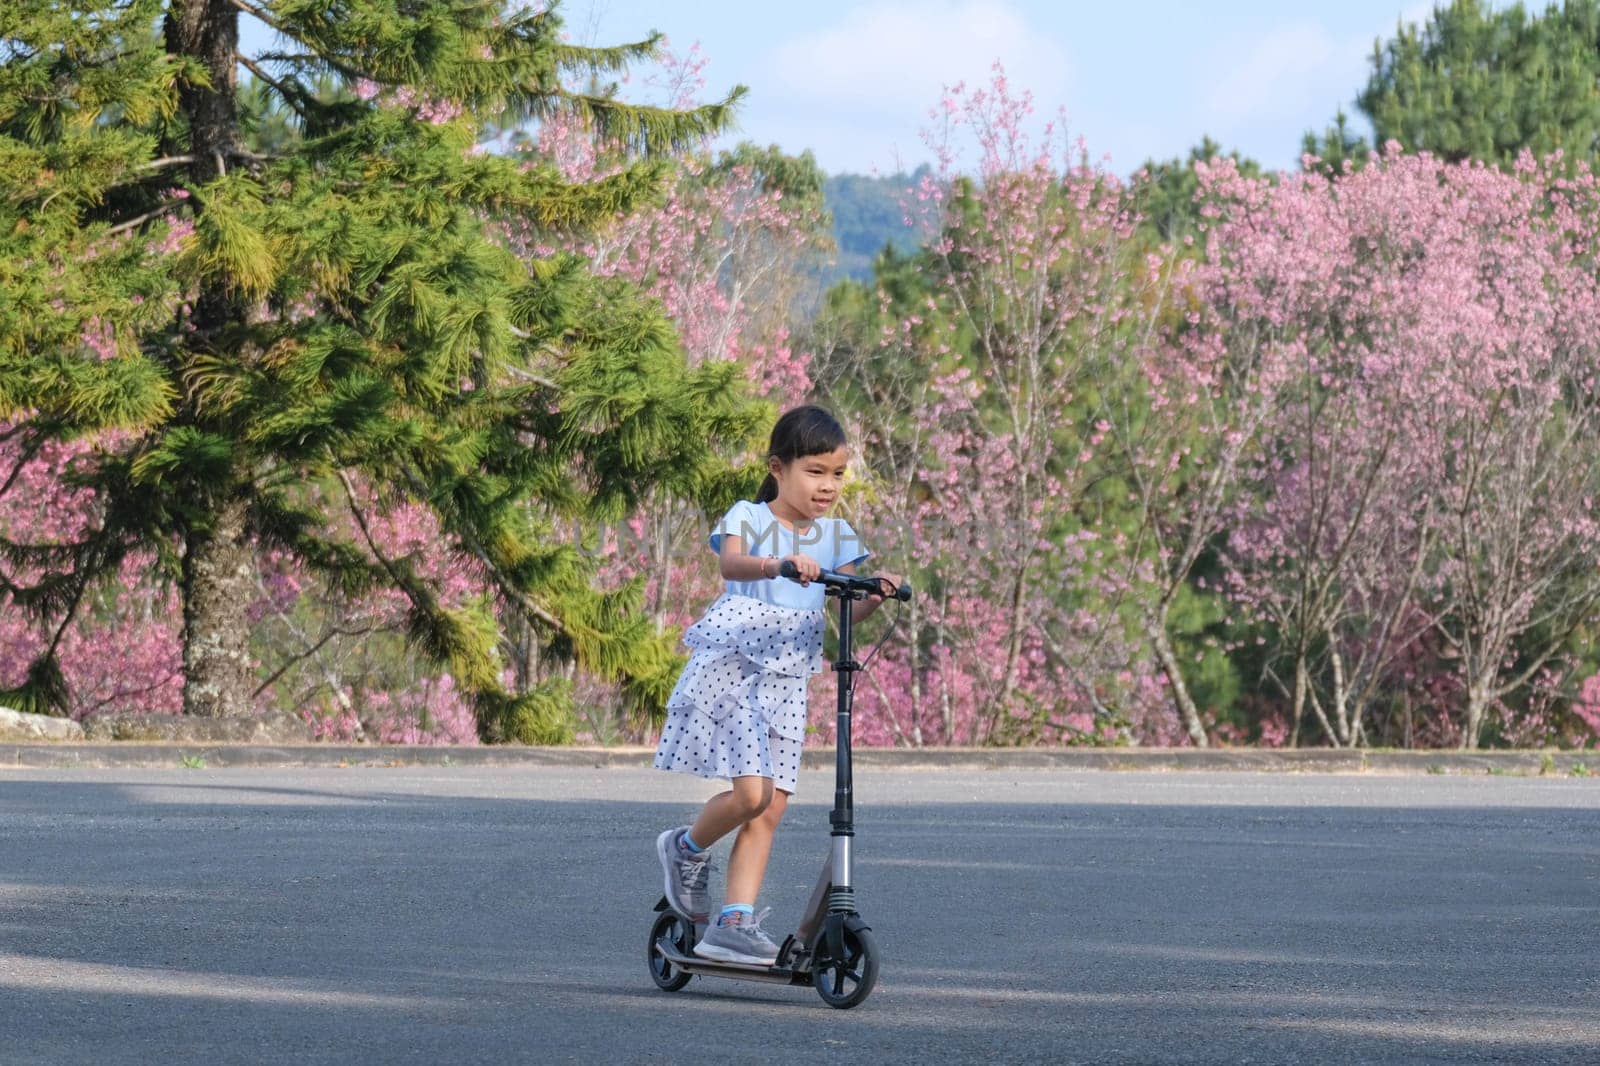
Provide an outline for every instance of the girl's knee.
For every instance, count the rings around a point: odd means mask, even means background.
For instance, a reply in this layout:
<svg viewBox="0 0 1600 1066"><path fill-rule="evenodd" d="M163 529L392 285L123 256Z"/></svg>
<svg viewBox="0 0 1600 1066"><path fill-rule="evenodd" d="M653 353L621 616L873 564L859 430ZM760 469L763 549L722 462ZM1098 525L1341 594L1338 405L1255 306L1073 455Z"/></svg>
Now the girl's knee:
<svg viewBox="0 0 1600 1066"><path fill-rule="evenodd" d="M768 809L772 802L774 791L771 779L756 777L742 777L734 780L733 795L740 815L746 820L752 820L762 815Z"/></svg>
<svg viewBox="0 0 1600 1066"><path fill-rule="evenodd" d="M780 790L774 790L766 806L759 816L759 820L775 830L783 817L787 804L788 794Z"/></svg>

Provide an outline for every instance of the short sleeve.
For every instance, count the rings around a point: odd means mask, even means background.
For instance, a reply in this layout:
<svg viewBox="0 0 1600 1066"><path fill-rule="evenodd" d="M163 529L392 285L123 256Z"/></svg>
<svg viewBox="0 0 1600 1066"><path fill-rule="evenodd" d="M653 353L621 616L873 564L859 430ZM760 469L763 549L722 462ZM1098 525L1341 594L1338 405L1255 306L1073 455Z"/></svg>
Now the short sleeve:
<svg viewBox="0 0 1600 1066"><path fill-rule="evenodd" d="M714 527L709 538L709 544L712 552L720 555L722 536L727 535L737 536L744 540L747 550L760 534L754 505L747 501L741 500L735 504Z"/></svg>
<svg viewBox="0 0 1600 1066"><path fill-rule="evenodd" d="M834 531L834 560L831 568L836 570L842 567L861 562L871 554L865 547L849 522L843 519L837 519Z"/></svg>

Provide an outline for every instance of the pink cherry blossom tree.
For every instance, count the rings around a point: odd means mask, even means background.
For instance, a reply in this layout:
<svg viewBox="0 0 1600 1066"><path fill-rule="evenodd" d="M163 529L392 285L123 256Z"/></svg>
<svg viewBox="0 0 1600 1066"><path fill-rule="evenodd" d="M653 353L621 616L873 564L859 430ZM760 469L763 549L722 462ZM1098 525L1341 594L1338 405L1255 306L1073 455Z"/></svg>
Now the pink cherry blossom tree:
<svg viewBox="0 0 1600 1066"><path fill-rule="evenodd" d="M1600 407L1600 290L1592 252L1600 241L1600 198L1593 173L1583 166L1570 178L1561 174L1559 158L1542 167L1525 156L1511 175L1476 166L1451 171L1443 205L1464 230L1469 252L1455 271L1467 296L1451 308L1434 307L1428 323L1445 342L1433 388L1419 403L1419 425L1438 460L1439 501L1449 552L1424 598L1440 618L1436 629L1458 667L1465 695L1462 747L1476 748L1494 703L1524 689L1558 656L1575 629L1594 618L1600 600ZM1411 166L1440 166L1425 157Z"/></svg>
<svg viewBox="0 0 1600 1066"><path fill-rule="evenodd" d="M1595 500L1600 483L1595 382L1594 180L1525 159L1514 173L1399 154L1393 147L1366 169L1330 178L1311 171L1274 183L1245 181L1225 167L1205 180L1226 206L1212 234L1213 307L1227 311L1226 344L1272 345L1281 382L1250 471L1255 497L1228 542L1234 595L1274 625L1295 678L1288 692L1296 722L1308 705L1330 743L1360 743L1363 710L1408 646L1427 636L1441 656L1423 669L1456 671L1460 745L1475 748L1498 703L1548 676L1575 629L1593 618L1600 594Z"/></svg>
<svg viewBox="0 0 1600 1066"><path fill-rule="evenodd" d="M1600 748L1600 674L1595 674L1585 679L1573 704L1574 713L1593 735L1589 738L1595 747Z"/></svg>
<svg viewBox="0 0 1600 1066"><path fill-rule="evenodd" d="M0 689L21 685L27 665L55 643L62 666L62 683L72 699L71 712L76 718L105 710L175 713L182 705L182 676L174 593L170 583L163 582L149 553L133 553L121 562L116 581L99 584L66 624L40 620L12 607L0 613ZM73 464L97 446L84 440L67 444L40 441L27 433L25 423L0 425L0 538L39 550L76 543L97 519L100 504L92 491L71 485ZM34 587L44 574L38 565L18 559L0 565L0 581L9 586ZM118 435L108 433L99 446L116 447Z"/></svg>
<svg viewBox="0 0 1600 1066"><path fill-rule="evenodd" d="M1230 166L1206 171L1201 188L1223 214L1212 227L1210 247L1223 253L1210 269L1229 336L1271 348L1277 386L1243 473L1244 492L1232 502L1225 557L1230 594L1277 639L1274 658L1291 664L1288 682L1269 666L1267 675L1289 701L1293 744L1309 707L1329 744L1351 746L1364 738L1363 715L1395 654L1432 620L1416 612L1414 592L1438 539L1427 464L1410 440L1412 385L1407 375L1427 369L1394 354L1412 349L1415 289L1391 285L1396 258L1373 253L1374 199L1351 185L1384 181L1376 170L1355 178L1335 197L1330 180L1314 172L1276 182L1243 178Z"/></svg>
<svg viewBox="0 0 1600 1066"><path fill-rule="evenodd" d="M1096 477L1100 440L1084 423L1086 385L1098 360L1121 358L1138 343L1141 302L1151 280L1131 240L1135 221L1121 182L1102 168L1087 165L1058 120L1031 134L1031 100L1013 93L999 67L986 87L950 90L927 137L941 164L910 196L907 220L938 235L918 261L933 279L920 304L879 291L875 337L844 339L825 356L829 389L864 422L863 451L870 468L866 523L891 535L923 594L908 611L908 633L890 654L896 681L882 685L882 716L895 742L1019 743L1099 740L1148 734L1148 709L1160 686L1137 683L1130 635L1104 588L1083 573L1093 535L1077 510L1085 488ZM969 142L979 154L968 172L961 151Z"/></svg>

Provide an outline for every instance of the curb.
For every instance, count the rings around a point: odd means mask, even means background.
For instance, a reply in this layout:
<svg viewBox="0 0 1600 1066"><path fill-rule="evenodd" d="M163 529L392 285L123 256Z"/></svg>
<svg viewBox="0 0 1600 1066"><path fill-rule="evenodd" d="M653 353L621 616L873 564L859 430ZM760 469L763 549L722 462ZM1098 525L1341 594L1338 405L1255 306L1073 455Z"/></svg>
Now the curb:
<svg viewBox="0 0 1600 1066"><path fill-rule="evenodd" d="M888 749L859 748L853 752L857 766L893 769L1191 771L1363 774L1478 774L1586 776L1600 773L1600 752L1513 751L1487 752L1120 748L1015 749L965 748ZM0 743L0 768L96 769L201 767L208 768L278 767L313 768L376 767L533 767L644 768L650 766L654 749L641 747L436 747L393 745L245 745L118 742L114 743ZM834 748L806 749L801 764L808 769L826 769L834 764Z"/></svg>

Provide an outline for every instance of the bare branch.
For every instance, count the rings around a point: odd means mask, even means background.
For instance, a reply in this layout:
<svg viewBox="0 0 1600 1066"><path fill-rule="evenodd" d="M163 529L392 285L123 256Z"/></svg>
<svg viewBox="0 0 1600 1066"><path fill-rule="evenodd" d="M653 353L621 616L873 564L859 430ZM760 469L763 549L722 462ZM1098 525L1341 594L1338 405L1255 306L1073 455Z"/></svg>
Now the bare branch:
<svg viewBox="0 0 1600 1066"><path fill-rule="evenodd" d="M185 201L179 199L166 200L156 208L132 219L127 220L108 229L106 235L111 236L134 229L146 222L165 214Z"/></svg>

